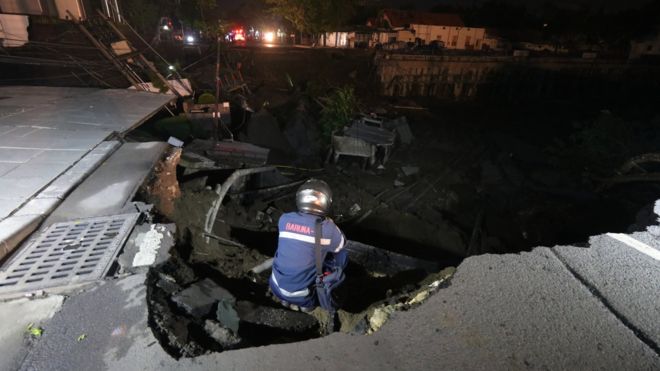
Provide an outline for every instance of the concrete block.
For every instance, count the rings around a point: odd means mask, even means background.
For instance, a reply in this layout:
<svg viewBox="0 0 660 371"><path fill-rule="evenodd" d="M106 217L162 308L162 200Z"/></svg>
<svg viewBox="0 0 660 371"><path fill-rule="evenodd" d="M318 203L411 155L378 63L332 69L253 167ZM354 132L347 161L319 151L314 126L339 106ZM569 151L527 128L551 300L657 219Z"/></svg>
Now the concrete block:
<svg viewBox="0 0 660 371"><path fill-rule="evenodd" d="M136 226L127 241L124 247L123 253L119 256L118 261L123 271L131 271L135 268L146 267L159 264L170 258L169 250L175 245L174 236L176 229L175 224L143 224ZM136 212L134 207L131 212Z"/></svg>
<svg viewBox="0 0 660 371"><path fill-rule="evenodd" d="M234 297L225 295L225 296L219 299L216 311L216 318L219 323L224 327L230 329L235 335L238 331L240 319L235 308L236 303Z"/></svg>
<svg viewBox="0 0 660 371"><path fill-rule="evenodd" d="M241 339L236 335L226 328L222 326L218 323L214 321L210 320L206 320L204 328L208 335L221 345L224 348L230 348L240 343Z"/></svg>
<svg viewBox="0 0 660 371"><path fill-rule="evenodd" d="M209 279L205 279L195 283L172 297L172 300L183 309L195 317L201 317L208 316L211 312L215 303L221 300L229 301L234 300L232 294Z"/></svg>

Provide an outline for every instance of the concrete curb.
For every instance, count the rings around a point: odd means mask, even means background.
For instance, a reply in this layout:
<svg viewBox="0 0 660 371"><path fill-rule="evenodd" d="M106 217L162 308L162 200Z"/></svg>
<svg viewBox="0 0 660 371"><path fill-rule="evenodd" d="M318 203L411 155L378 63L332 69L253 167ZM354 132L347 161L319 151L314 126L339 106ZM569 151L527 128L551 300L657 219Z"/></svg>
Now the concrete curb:
<svg viewBox="0 0 660 371"><path fill-rule="evenodd" d="M32 233L39 227L41 223L64 199L74 189L121 146L120 141L104 141L96 146L65 171L58 176L11 215L0 222L0 261L8 256Z"/></svg>

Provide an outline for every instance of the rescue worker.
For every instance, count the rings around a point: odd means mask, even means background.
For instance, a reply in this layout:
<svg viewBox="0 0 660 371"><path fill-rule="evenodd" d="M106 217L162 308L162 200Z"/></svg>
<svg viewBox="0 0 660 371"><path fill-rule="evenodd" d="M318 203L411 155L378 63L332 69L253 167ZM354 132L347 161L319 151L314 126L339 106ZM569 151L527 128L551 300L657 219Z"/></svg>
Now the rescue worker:
<svg viewBox="0 0 660 371"><path fill-rule="evenodd" d="M319 306L325 309L334 317L336 305L331 295L333 290L344 281L344 270L348 260L347 252L344 248L346 241L342 232L328 216L332 201L332 193L328 184L320 180L310 179L299 188L296 194L296 204L298 211L284 214L279 221L279 235L278 246L273 263L272 272L269 281L272 292L286 307L307 312Z"/></svg>

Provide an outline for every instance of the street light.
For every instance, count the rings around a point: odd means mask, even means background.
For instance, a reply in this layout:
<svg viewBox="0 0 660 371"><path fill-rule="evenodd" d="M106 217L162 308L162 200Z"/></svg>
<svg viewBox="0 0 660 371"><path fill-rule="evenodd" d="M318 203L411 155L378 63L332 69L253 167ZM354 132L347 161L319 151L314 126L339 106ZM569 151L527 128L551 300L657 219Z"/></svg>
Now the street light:
<svg viewBox="0 0 660 371"><path fill-rule="evenodd" d="M274 32L270 31L269 32L265 32L263 37L265 42L271 43L275 40L275 36Z"/></svg>

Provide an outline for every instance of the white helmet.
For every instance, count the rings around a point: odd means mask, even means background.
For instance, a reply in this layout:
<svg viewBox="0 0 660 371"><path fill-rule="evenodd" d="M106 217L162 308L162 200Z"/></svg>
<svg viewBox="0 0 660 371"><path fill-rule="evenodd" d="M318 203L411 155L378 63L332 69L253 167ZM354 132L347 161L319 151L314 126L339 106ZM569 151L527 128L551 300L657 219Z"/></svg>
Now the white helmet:
<svg viewBox="0 0 660 371"><path fill-rule="evenodd" d="M296 194L296 205L299 211L320 216L324 216L329 213L332 201L332 191L326 182L316 179L310 179L300 186Z"/></svg>

